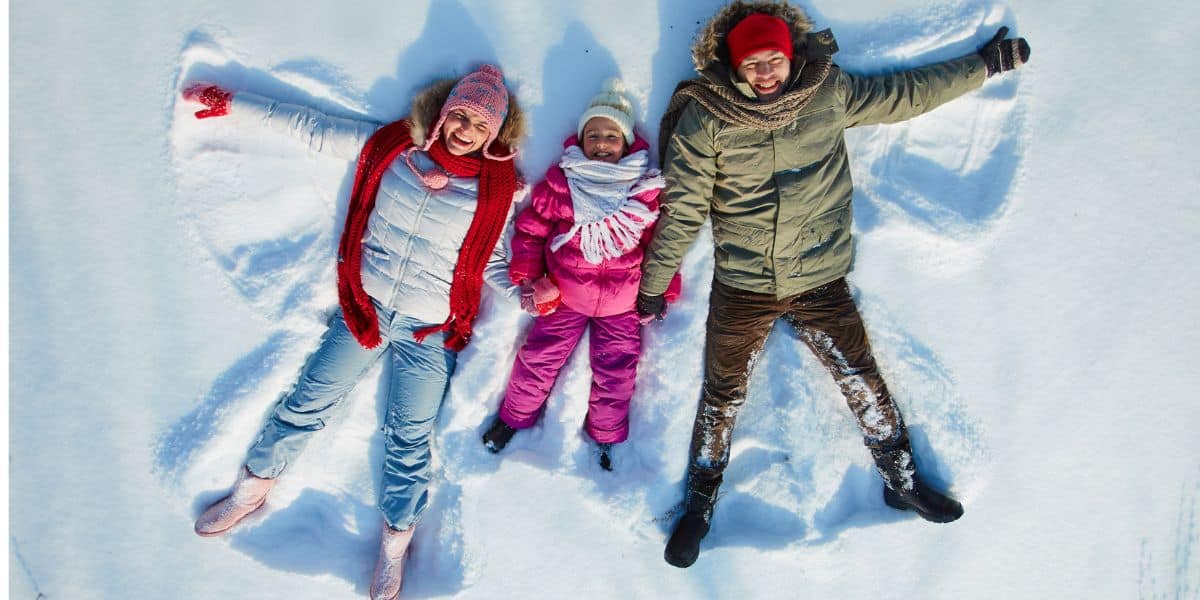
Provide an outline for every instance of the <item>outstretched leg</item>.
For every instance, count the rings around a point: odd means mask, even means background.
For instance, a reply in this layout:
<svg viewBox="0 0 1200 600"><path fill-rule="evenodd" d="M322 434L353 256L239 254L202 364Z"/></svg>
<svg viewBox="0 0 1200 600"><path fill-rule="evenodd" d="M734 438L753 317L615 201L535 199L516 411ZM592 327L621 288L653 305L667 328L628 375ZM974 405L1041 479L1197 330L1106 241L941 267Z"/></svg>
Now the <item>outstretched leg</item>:
<svg viewBox="0 0 1200 600"><path fill-rule="evenodd" d="M326 421L340 411L341 400L354 386L363 373L383 352L383 348L369 350L362 348L349 332L339 310L330 318L329 327L317 351L309 357L294 388L279 400L266 424L251 449L230 493L204 511L195 523L195 532L202 536L216 536L225 533L264 504L277 476L299 455L312 433L323 428Z"/></svg>
<svg viewBox="0 0 1200 600"><path fill-rule="evenodd" d="M707 534L717 491L728 463L733 428L738 413L745 400L746 388L754 360L760 352L774 322L784 312L784 304L770 295L753 293L731 287L714 280L706 329L705 354L705 379L692 435L685 502L685 512L669 539L664 555L667 562L678 567L689 567L698 557L700 540Z"/></svg>
<svg viewBox="0 0 1200 600"><path fill-rule="evenodd" d="M868 443L876 443L896 439L903 430L902 418L877 367L863 323L845 279L839 279L792 298L785 318L838 384Z"/></svg>
<svg viewBox="0 0 1200 600"><path fill-rule="evenodd" d="M341 400L351 391L362 375L382 354L386 346L370 349L363 348L348 329L339 309L330 319L329 327L317 351L310 355L294 388L279 401L255 443L248 452L246 465L252 474L265 478L275 478L299 455L313 433L322 429L329 420L342 412L344 406Z"/></svg>
<svg viewBox="0 0 1200 600"><path fill-rule="evenodd" d="M786 318L836 381L857 421L885 484L884 497L888 505L900 509L913 509L925 519L937 522L954 521L964 513L961 504L927 485L918 473L903 420L876 365L862 320L844 278L797 296L793 301Z"/></svg>

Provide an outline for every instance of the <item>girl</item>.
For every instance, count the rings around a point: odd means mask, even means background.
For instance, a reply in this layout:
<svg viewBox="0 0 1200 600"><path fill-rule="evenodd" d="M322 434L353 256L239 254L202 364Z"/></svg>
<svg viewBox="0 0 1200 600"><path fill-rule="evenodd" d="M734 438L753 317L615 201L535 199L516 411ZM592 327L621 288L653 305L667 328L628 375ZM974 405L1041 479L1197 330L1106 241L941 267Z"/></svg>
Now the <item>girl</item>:
<svg viewBox="0 0 1200 600"><path fill-rule="evenodd" d="M198 119L228 114L297 137L315 150L359 160L338 255L339 310L334 313L318 350L309 357L294 388L280 399L251 449L230 494L207 509L196 521L195 531L204 537L223 534L263 504L277 477L299 456L309 436L342 410L341 400L375 361L387 353L391 363L382 483L377 503L384 520L379 557L371 589L371 598L396 598L402 581L403 559L416 523L427 505L430 473L430 436L457 357L470 338L484 280L508 294L502 234L518 184L512 160L524 119L504 85L500 69L486 65L460 79L441 81L415 96L410 117L387 125L332 117L314 110L203 84L187 88L182 95L209 107L196 113Z"/></svg>
<svg viewBox="0 0 1200 600"><path fill-rule="evenodd" d="M611 471L610 447L627 439L629 404L634 388L641 343L641 322L635 309L643 249L650 238L658 215L658 196L664 184L658 170L649 168L648 144L634 133L632 107L620 80L609 80L579 120L577 135L566 140L560 164L549 169L543 181L533 191L531 205L517 216L509 273L512 282L522 287L522 307L538 317L515 362L507 390L495 420L482 439L493 453L503 449L517 429L529 428L536 422L559 373L586 329L591 328L590 345L593 380L584 430L600 447L600 466ZM676 277L674 295L679 291Z"/></svg>

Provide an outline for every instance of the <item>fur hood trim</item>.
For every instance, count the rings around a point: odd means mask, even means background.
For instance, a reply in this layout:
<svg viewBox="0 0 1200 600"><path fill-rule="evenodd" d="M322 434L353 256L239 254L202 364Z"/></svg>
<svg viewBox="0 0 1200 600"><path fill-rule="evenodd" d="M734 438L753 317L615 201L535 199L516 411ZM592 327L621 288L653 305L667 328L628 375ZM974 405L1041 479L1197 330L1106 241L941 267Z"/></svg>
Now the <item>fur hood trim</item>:
<svg viewBox="0 0 1200 600"><path fill-rule="evenodd" d="M797 56L803 56L805 46L804 35L813 30L813 24L804 11L783 1L758 0L754 1L735 0L715 14L698 33L692 47L692 55L695 68L699 73L710 67L712 62L719 62L735 69L737 65L729 65L729 52L726 43L726 35L734 26L751 13L762 13L780 18L787 24L791 32L794 49Z"/></svg>
<svg viewBox="0 0 1200 600"><path fill-rule="evenodd" d="M461 78L439 80L417 93L414 97L410 114L411 134L414 144L418 147L424 146L429 128L437 123L442 107L453 88ZM508 113L495 140L513 150L518 147L526 128L525 116L510 87Z"/></svg>

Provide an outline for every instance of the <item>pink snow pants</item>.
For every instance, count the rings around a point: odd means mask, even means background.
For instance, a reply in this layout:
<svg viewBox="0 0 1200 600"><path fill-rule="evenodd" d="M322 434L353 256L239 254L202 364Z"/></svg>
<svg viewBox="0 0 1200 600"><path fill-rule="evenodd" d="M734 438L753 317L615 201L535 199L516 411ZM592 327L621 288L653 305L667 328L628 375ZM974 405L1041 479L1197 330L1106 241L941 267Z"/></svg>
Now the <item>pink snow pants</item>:
<svg viewBox="0 0 1200 600"><path fill-rule="evenodd" d="M500 407L499 417L514 429L529 428L535 424L560 372L585 331L591 325L590 346L590 359L593 375L588 411L584 428L588 435L598 443L618 443L627 440L629 403L635 387L636 370L641 348L641 327L636 311L605 317L589 317L562 305L555 313L538 318L524 344L518 352L505 397Z"/></svg>

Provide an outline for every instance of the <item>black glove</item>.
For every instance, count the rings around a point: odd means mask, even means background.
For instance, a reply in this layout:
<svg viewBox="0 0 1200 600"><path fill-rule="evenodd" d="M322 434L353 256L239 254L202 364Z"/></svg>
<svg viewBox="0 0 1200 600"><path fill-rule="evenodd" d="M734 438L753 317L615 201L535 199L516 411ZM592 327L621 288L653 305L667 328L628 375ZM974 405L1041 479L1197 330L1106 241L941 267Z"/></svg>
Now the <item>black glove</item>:
<svg viewBox="0 0 1200 600"><path fill-rule="evenodd" d="M636 306L637 313L643 322L647 322L650 320L663 320L667 310L667 304L664 295L649 295L639 292L637 297Z"/></svg>
<svg viewBox="0 0 1200 600"><path fill-rule="evenodd" d="M979 48L977 52L986 64L988 78L998 73L1015 69L1028 61L1030 56L1030 46L1024 38L1006 39L1009 29L1002 26L990 41Z"/></svg>

